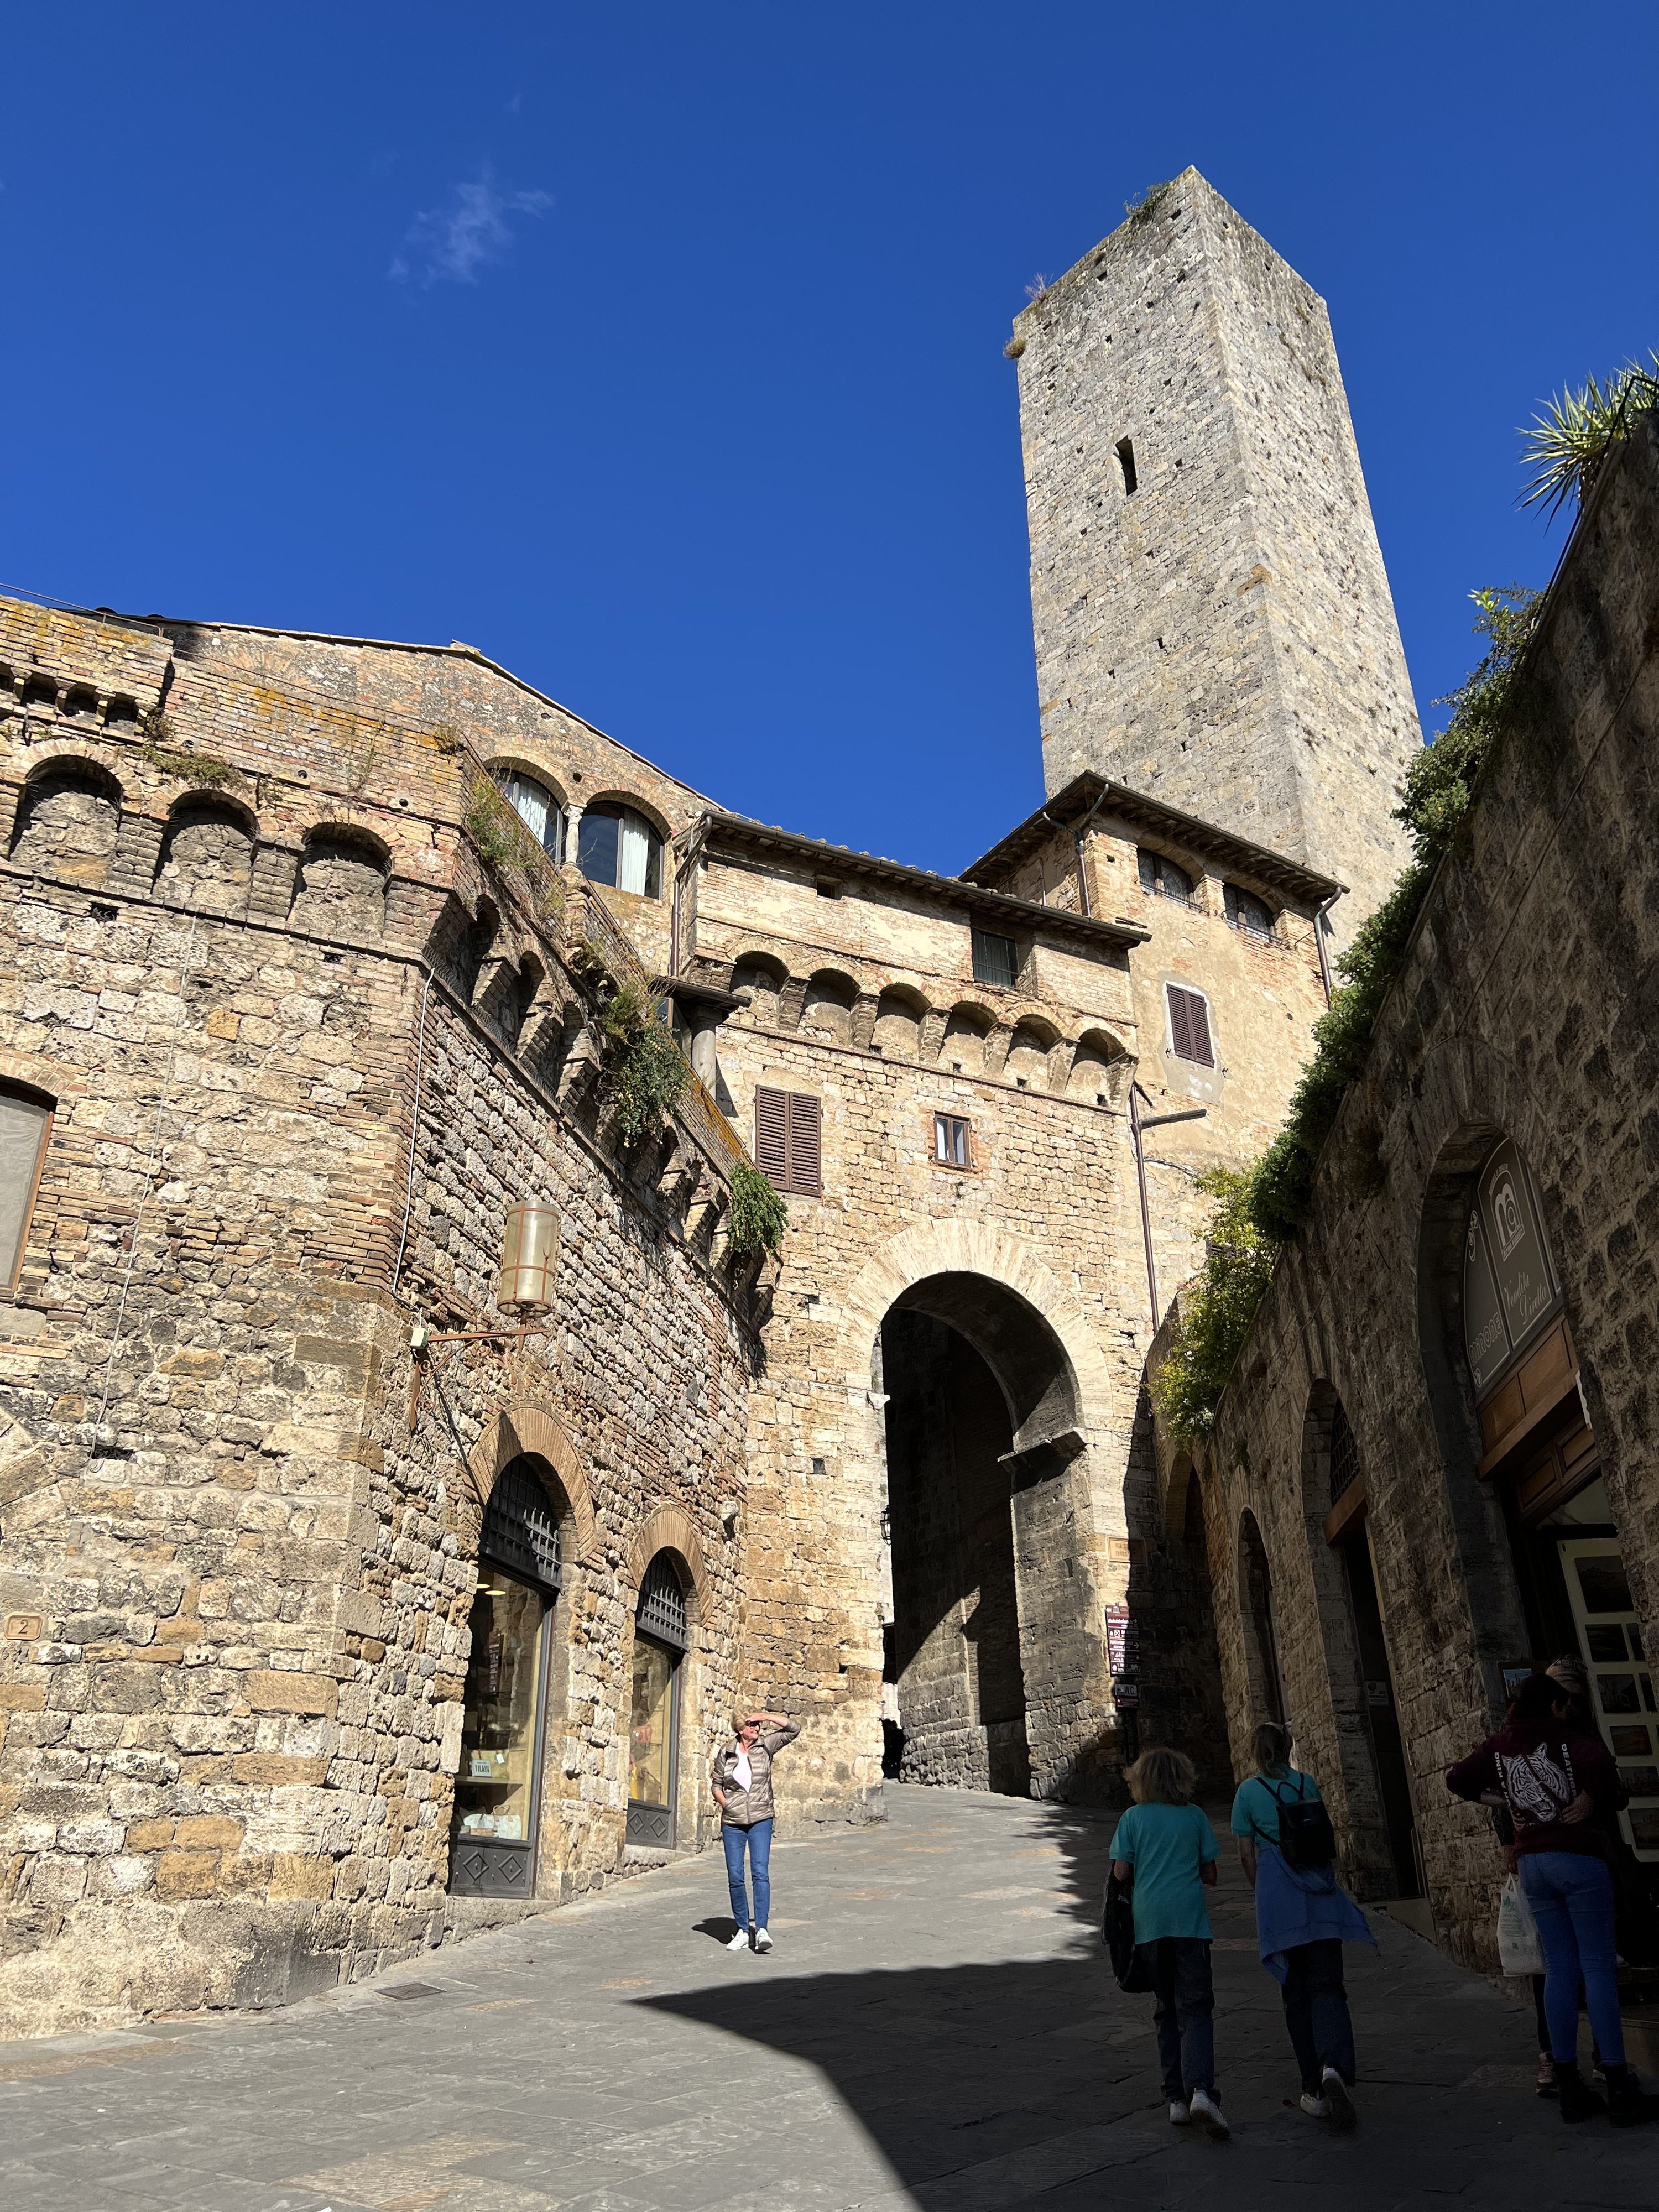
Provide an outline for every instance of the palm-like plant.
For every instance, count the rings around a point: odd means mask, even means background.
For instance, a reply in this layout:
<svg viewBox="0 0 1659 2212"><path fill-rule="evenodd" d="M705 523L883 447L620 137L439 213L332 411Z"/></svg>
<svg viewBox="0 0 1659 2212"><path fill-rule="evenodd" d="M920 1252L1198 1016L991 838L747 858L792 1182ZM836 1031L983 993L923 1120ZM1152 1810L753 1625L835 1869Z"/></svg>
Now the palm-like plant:
<svg viewBox="0 0 1659 2212"><path fill-rule="evenodd" d="M1550 398L1528 430L1522 430L1523 459L1533 469L1521 502L1523 507L1541 502L1552 518L1572 494L1582 510L1612 447L1626 435L1634 413L1659 401L1659 354L1650 353L1649 368L1631 362L1613 373L1604 385L1591 376L1579 392L1565 392Z"/></svg>

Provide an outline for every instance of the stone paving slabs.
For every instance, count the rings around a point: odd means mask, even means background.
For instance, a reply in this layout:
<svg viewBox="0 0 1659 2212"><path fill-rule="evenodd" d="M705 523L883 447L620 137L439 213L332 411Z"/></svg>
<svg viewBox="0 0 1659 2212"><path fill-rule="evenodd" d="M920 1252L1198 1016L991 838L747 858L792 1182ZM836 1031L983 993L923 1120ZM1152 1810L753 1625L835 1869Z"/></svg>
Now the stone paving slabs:
<svg viewBox="0 0 1659 2212"><path fill-rule="evenodd" d="M268 2014L198 2019L0 2048L0 2207L6 2212L1392 2212L1392 2208L1650 2207L1659 2199L1659 2128L1615 2134L1602 2121L1570 2130L1532 2093L1531 2007L1463 1972L1383 1912L1372 1913L1380 1948L1346 1954L1362 2070L1358 2133L1342 2141L1301 2115L1276 1987L1256 1961L1250 1895L1226 1858L1213 1905L1218 2068L1234 2141L1222 2147L1170 2129L1159 2094L1148 1999L1118 1993L1100 1951L1097 1916L1112 1816L969 1793L891 1790L886 1824L775 1848L774 1955L728 1954L723 1867L712 1852L629 1881L598 1899L414 1960L364 1984ZM421 1982L437 1993L396 2002L378 1990Z"/></svg>

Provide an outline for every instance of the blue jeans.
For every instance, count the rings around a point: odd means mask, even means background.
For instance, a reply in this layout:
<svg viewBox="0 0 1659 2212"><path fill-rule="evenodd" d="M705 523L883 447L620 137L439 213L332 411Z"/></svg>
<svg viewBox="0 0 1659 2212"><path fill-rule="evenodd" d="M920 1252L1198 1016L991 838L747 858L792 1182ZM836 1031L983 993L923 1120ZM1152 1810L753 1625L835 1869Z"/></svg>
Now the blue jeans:
<svg viewBox="0 0 1659 2212"><path fill-rule="evenodd" d="M1351 2087L1357 2078L1353 2033L1342 1976L1342 1947L1340 1939L1322 1939L1291 1948L1286 1953L1287 1972L1282 1991L1287 2027L1305 2092L1319 2095L1325 2066L1333 2067Z"/></svg>
<svg viewBox="0 0 1659 2212"><path fill-rule="evenodd" d="M755 1928L768 1928L770 1900L769 1862L774 1822L769 1817L746 1827L727 1824L721 1829L732 1911L738 1932L745 1932L750 1924L744 1877L744 1850L747 1844L752 1873Z"/></svg>
<svg viewBox="0 0 1659 2212"><path fill-rule="evenodd" d="M1623 2064L1625 2053L1617 1988L1613 1889L1610 1870L1601 1859L1569 1851L1523 1853L1519 1861L1520 1883L1536 1923L1546 1960L1544 2004L1553 2054L1558 2064L1576 2063L1578 2030L1578 1996L1581 1979L1596 2047L1604 2063Z"/></svg>
<svg viewBox="0 0 1659 2212"><path fill-rule="evenodd" d="M1136 1947L1146 1966L1155 1996L1154 2024L1164 2078L1163 2093L1167 2101L1187 2101L1196 2088L1215 2094L1213 2040L1213 1998L1209 1940L1191 1938L1164 1938Z"/></svg>

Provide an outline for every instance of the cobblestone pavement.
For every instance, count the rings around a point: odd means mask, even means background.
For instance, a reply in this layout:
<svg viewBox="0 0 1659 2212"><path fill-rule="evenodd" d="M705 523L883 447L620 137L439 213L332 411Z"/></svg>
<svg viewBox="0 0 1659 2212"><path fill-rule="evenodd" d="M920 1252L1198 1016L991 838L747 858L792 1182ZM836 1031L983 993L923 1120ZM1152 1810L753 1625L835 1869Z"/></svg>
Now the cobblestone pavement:
<svg viewBox="0 0 1659 2212"><path fill-rule="evenodd" d="M1224 2147L1170 2130L1158 2094L1147 1998L1121 1996L1105 1968L1094 1921L1111 1817L967 1793L901 1790L884 1826L776 1847L773 1957L729 1954L722 1867L712 1853L629 1882L599 1899L403 1966L380 1980L270 2014L151 2024L142 2032L0 2047L0 2204L9 2212L810 2212L1170 2207L1325 2210L1335 2190L1347 2208L1651 2206L1659 2179L1659 2128L1613 2135L1603 2120L1571 2130L1531 2094L1531 2016L1379 1912L1380 1953L1347 1952L1360 2050L1359 2131L1341 2141L1299 2113L1275 1986L1256 1962L1249 1892L1224 1859L1216 1913L1218 2068L1234 2140Z"/></svg>

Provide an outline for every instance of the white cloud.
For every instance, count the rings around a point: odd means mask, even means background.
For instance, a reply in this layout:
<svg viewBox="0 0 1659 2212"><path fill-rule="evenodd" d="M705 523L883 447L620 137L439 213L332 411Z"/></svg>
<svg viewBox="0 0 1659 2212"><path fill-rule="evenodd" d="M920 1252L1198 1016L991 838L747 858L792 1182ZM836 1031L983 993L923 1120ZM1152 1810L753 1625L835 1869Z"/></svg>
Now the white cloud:
<svg viewBox="0 0 1659 2212"><path fill-rule="evenodd" d="M427 288L441 282L477 283L480 270L508 257L514 238L508 218L515 215L539 216L554 204L551 196L542 191L514 191L499 188L487 165L477 180L456 185L445 209L418 212L387 273L392 280Z"/></svg>

